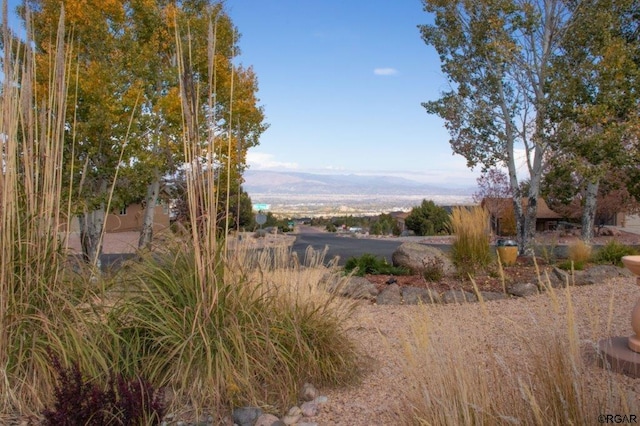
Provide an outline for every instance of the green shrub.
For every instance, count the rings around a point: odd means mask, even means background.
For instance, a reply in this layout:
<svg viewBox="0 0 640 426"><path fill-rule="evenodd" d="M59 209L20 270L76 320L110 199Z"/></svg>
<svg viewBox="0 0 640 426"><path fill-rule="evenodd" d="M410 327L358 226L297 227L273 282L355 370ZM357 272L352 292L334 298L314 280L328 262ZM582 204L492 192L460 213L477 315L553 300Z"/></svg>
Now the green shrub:
<svg viewBox="0 0 640 426"><path fill-rule="evenodd" d="M572 270L584 270L585 264L585 262L580 260L576 261L568 260L564 260L566 261L560 262L557 266L557 267L563 270L571 271Z"/></svg>
<svg viewBox="0 0 640 426"><path fill-rule="evenodd" d="M478 207L469 208L457 207L453 209L450 220L451 227L455 238L451 248L451 252L452 260L458 271L463 276L473 276L476 270L484 270L491 264L492 259L489 242L488 225L488 214L485 209Z"/></svg>
<svg viewBox="0 0 640 426"><path fill-rule="evenodd" d="M421 205L412 209L405 221L406 228L415 232L415 234L420 236L446 234L447 230L448 215L445 209L437 205L432 201L423 200Z"/></svg>
<svg viewBox="0 0 640 426"><path fill-rule="evenodd" d="M373 235L390 235L388 234L399 235L400 231L397 221L389 214L382 214L376 217L370 225L370 234Z"/></svg>
<svg viewBox="0 0 640 426"><path fill-rule="evenodd" d="M598 250L594 258L595 262L602 264L611 264L622 267L622 263L621 258L624 256L637 254L637 250L632 247L623 244L615 240L612 240Z"/></svg>
<svg viewBox="0 0 640 426"><path fill-rule="evenodd" d="M358 257L351 257L346 261L344 269L346 273L353 273L358 276L363 276L368 274L377 275L407 275L410 273L407 269L400 267L396 267L388 263L386 259L377 257L370 253L366 253Z"/></svg>

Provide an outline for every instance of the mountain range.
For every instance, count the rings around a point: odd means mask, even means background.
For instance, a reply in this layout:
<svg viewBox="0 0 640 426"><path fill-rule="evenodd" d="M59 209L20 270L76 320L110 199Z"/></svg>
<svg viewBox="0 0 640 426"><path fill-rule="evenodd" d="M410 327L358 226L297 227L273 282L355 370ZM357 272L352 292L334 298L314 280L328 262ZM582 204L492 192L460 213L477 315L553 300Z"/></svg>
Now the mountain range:
<svg viewBox="0 0 640 426"><path fill-rule="evenodd" d="M348 195L405 196L416 195L426 196L433 195L470 196L476 188L470 187L450 187L428 184L405 178L393 176L379 175L333 174L319 174L299 172L289 172L257 170L246 170L243 176L245 180L243 187L249 194L296 195Z"/></svg>

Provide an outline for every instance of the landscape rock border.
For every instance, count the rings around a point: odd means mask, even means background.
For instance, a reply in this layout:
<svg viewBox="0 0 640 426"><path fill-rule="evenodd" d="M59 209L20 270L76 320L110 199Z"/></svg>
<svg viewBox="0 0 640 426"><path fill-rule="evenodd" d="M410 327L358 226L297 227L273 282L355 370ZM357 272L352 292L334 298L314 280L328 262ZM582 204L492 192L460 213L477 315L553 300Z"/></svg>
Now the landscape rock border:
<svg viewBox="0 0 640 426"><path fill-rule="evenodd" d="M391 282L381 291L371 282L363 277L352 276L345 279L346 282L341 285L334 281L330 289L339 289L338 294L344 297L367 300L378 305L405 305L428 304L468 303L480 301L477 293L459 289L440 292L434 289L410 286L399 286L396 282ZM596 265L586 270L569 272L553 267L551 275L541 277L542 282L525 281L511 284L506 288L506 292L478 291L483 301L503 300L514 297L529 297L547 291L549 286L555 289L570 286L578 286L598 284L616 277L634 277L629 271L623 268L612 265Z"/></svg>

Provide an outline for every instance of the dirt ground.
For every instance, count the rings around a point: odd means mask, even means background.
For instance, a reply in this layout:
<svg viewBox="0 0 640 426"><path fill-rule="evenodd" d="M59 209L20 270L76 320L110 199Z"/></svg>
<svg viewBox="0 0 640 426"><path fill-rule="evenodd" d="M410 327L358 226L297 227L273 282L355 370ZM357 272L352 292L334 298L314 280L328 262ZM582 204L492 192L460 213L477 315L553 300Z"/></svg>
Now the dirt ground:
<svg viewBox="0 0 640 426"><path fill-rule="evenodd" d="M135 253L138 246L139 232L116 232L112 233L105 233L103 241L103 254ZM272 234L267 234L263 237L259 238L255 238L255 234L251 232L243 232L238 236L234 234L230 240L230 244L236 244L241 243L246 246L255 248L269 246L275 246L281 244L292 244L295 239L294 235ZM72 252L77 253L81 252L80 238L78 233L70 233L68 239L68 247ZM155 237L162 238L162 233L158 233Z"/></svg>

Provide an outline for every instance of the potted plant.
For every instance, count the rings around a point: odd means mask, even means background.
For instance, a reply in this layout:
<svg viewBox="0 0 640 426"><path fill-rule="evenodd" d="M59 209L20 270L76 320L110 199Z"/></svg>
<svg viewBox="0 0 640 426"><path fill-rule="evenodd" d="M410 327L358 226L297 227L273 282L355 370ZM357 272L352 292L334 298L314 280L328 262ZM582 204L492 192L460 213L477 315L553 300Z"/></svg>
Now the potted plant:
<svg viewBox="0 0 640 426"><path fill-rule="evenodd" d="M514 265L516 262L518 254L518 245L516 241L509 239L499 239L496 243L497 251L500 262L504 265L509 266Z"/></svg>

